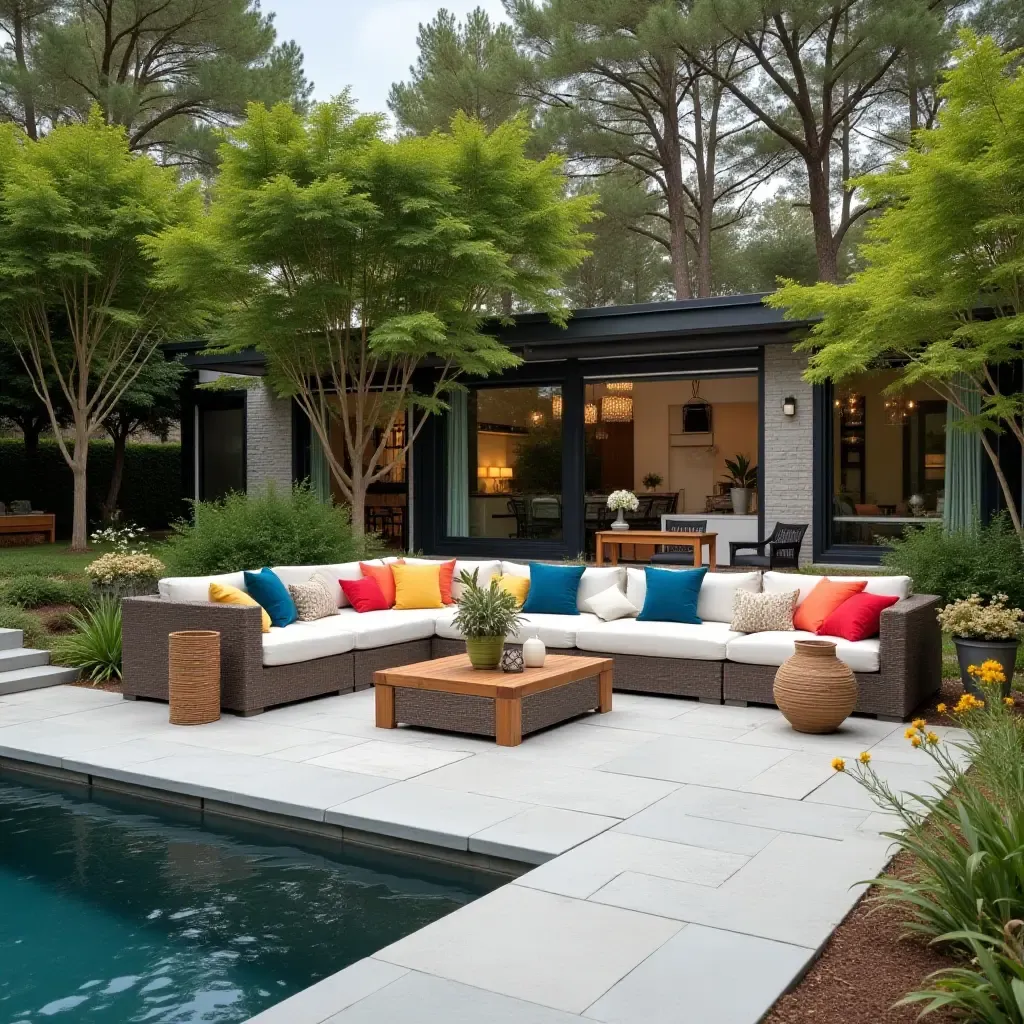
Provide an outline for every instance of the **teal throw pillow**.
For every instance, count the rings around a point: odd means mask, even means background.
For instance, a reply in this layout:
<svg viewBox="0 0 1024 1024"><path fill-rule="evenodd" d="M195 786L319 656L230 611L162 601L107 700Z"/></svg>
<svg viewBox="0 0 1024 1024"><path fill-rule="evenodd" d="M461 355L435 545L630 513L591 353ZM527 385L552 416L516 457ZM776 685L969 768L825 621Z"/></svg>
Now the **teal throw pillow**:
<svg viewBox="0 0 1024 1024"><path fill-rule="evenodd" d="M526 601L522 609L523 613L539 613L569 615L578 615L577 600L577 592L585 566L564 566L530 562L530 586Z"/></svg>
<svg viewBox="0 0 1024 1024"><path fill-rule="evenodd" d="M663 569L646 566L645 570L646 584L646 594L643 607L637 617L637 621L662 621L695 624L701 624L702 620L697 613L699 594L704 577L708 571L706 567L687 570L677 570Z"/></svg>
<svg viewBox="0 0 1024 1024"><path fill-rule="evenodd" d="M272 626L285 626L297 621L298 615L295 603L281 579L269 567L265 567L258 573L246 571L244 575L246 589L252 598L256 600L270 616Z"/></svg>

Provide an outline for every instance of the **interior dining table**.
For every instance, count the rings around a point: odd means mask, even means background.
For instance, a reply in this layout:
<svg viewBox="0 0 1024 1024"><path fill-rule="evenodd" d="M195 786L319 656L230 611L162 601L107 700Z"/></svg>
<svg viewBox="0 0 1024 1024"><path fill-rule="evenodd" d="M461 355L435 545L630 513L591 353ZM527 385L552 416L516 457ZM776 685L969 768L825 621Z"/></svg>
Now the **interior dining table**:
<svg viewBox="0 0 1024 1024"><path fill-rule="evenodd" d="M689 547L693 552L693 567L699 567L705 564L713 572L717 567L716 548L717 532L696 532L690 533L656 530L630 530L602 530L596 533L596 565L605 565L605 552L607 548L609 563L614 566L619 563L621 548L625 546L662 545L677 547ZM703 549L706 545L708 550L708 559L706 564L703 560Z"/></svg>

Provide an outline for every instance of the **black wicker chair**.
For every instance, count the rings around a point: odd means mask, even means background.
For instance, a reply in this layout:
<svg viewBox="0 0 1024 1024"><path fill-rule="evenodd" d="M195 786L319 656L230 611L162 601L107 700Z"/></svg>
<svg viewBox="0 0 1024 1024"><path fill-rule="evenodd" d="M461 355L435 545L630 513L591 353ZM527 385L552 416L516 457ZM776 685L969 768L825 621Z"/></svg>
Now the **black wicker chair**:
<svg viewBox="0 0 1024 1024"><path fill-rule="evenodd" d="M808 524L788 524L779 522L769 537L757 542L730 541L730 564L734 566L769 569L788 568L799 568L799 554L803 538L808 528ZM738 553L743 551L752 552L745 554ZM770 548L769 553L765 553L766 548Z"/></svg>
<svg viewBox="0 0 1024 1024"><path fill-rule="evenodd" d="M650 560L651 564L689 566L694 564L693 549L676 545L663 545L660 552L655 553ZM666 524L666 532L693 533L704 533L707 528L707 519L703 520L669 520Z"/></svg>

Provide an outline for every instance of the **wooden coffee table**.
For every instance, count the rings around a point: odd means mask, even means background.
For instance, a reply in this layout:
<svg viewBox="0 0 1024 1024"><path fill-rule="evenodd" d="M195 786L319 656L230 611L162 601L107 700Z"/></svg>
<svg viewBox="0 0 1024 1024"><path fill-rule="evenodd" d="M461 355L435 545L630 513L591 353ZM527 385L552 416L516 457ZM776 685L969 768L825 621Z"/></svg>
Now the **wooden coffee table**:
<svg viewBox="0 0 1024 1024"><path fill-rule="evenodd" d="M612 659L548 654L542 668L527 668L521 673L472 669L467 655L463 654L375 672L376 727L395 728L399 722L417 726L494 737L499 745L518 745L524 735L577 716L593 709L603 713L612 709L613 663Z"/></svg>

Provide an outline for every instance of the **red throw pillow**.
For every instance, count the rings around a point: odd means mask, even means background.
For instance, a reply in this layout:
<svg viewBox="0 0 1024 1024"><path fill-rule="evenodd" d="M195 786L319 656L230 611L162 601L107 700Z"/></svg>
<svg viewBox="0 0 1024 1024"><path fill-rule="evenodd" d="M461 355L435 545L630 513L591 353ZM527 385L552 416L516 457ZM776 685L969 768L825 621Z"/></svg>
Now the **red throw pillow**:
<svg viewBox="0 0 1024 1024"><path fill-rule="evenodd" d="M814 633L818 632L822 624L831 613L849 598L865 589L866 581L833 580L826 577L821 579L804 599L796 607L793 618L793 625L795 629Z"/></svg>
<svg viewBox="0 0 1024 1024"><path fill-rule="evenodd" d="M375 610L387 610L389 606L377 580L371 577L365 577L358 580L342 580L338 581L345 595L358 613L362 613Z"/></svg>
<svg viewBox="0 0 1024 1024"><path fill-rule="evenodd" d="M881 611L900 600L897 596L891 596L859 593L850 597L829 615L816 632L820 635L833 636L852 641L859 641L879 635Z"/></svg>
<svg viewBox="0 0 1024 1024"><path fill-rule="evenodd" d="M450 605L455 604L451 591L456 561L455 558L441 563L439 574L439 586L443 605Z"/></svg>

